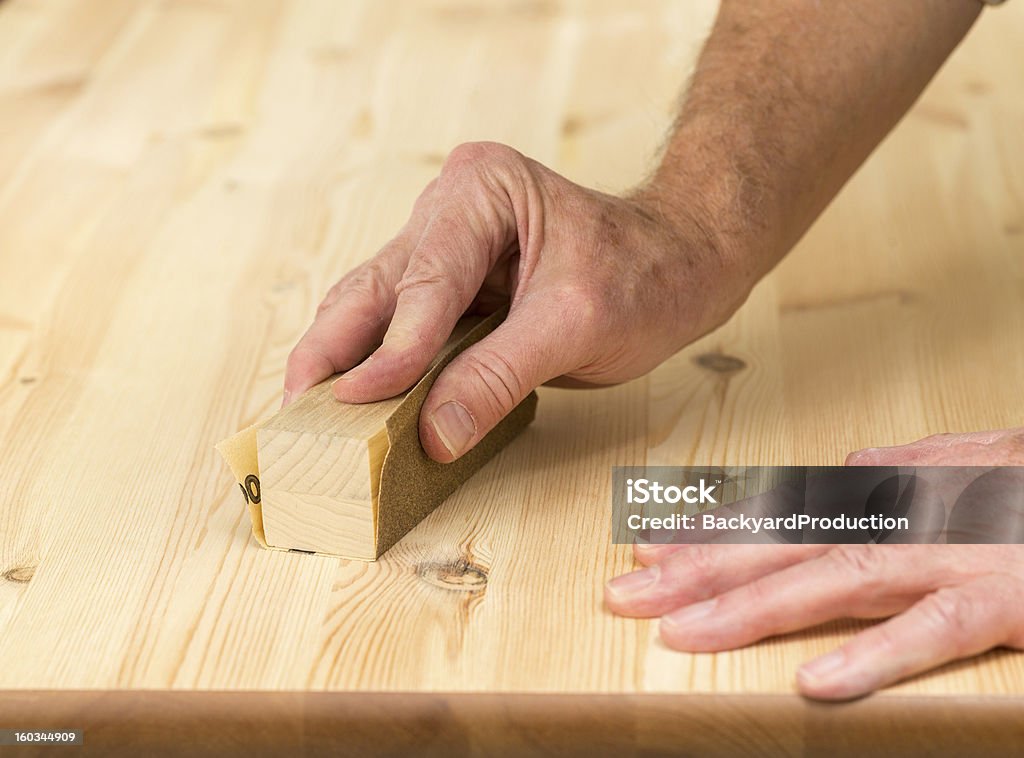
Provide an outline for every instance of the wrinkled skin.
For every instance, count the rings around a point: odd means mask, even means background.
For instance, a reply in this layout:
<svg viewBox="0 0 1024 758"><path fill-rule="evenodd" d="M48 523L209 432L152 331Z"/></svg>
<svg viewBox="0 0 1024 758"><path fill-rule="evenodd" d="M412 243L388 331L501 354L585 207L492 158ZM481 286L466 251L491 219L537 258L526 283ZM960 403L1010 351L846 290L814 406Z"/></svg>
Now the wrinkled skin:
<svg viewBox="0 0 1024 758"><path fill-rule="evenodd" d="M746 297L755 280L710 237L697 200L671 221L661 214L658 198L643 191L624 199L581 187L508 147L493 143L469 143L454 149L437 179L422 192L405 227L370 260L343 277L327 294L312 325L290 354L286 372L284 404L335 372L346 372L333 386L337 399L358 404L396 395L418 381L464 312L489 312L510 303L509 317L492 334L457 357L436 380L421 412L420 439L427 454L444 463L463 455L535 387L552 381L563 386L608 385L642 376L687 344L725 321Z"/></svg>
<svg viewBox="0 0 1024 758"><path fill-rule="evenodd" d="M804 695L824 699L846 699L860 696L936 666L999 646L1024 649L1024 545L654 545L635 547L636 559L647 568L612 579L605 588L606 605L617 614L638 617L660 617L660 635L665 644L682 651L711 652L739 648L770 636L801 630L837 618L888 619L863 631L836 650L803 665L797 673L797 686ZM979 433L935 435L905 446L860 450L848 456L847 465L1024 465L1024 428Z"/></svg>

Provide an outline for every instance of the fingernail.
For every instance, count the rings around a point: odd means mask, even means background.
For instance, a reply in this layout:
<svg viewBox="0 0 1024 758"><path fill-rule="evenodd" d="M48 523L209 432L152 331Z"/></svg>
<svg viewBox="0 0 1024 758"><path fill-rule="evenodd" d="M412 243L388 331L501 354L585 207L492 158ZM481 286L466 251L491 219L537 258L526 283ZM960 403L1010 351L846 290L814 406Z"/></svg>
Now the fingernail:
<svg viewBox="0 0 1024 758"><path fill-rule="evenodd" d="M829 678L842 669L847 660L843 651L839 649L811 661L801 666L798 671L798 677L807 680L819 680Z"/></svg>
<svg viewBox="0 0 1024 758"><path fill-rule="evenodd" d="M291 396L291 392L286 389L283 393L281 405L281 408L283 408L289 404Z"/></svg>
<svg viewBox="0 0 1024 758"><path fill-rule="evenodd" d="M620 596L625 596L635 594L656 583L661 571L657 565L649 568L621 575L608 581L606 586L611 593Z"/></svg>
<svg viewBox="0 0 1024 758"><path fill-rule="evenodd" d="M634 546L635 551L644 554L653 554L663 548L664 545L648 543L636 543Z"/></svg>
<svg viewBox="0 0 1024 758"><path fill-rule="evenodd" d="M469 411L460 403L456 401L448 401L437 408L431 415L431 422L435 431L451 455L458 457L468 447L476 432L476 423Z"/></svg>
<svg viewBox="0 0 1024 758"><path fill-rule="evenodd" d="M717 603L717 597L713 599L689 605L685 607L666 615L662 619L663 623L681 628L687 627L699 622L710 615Z"/></svg>

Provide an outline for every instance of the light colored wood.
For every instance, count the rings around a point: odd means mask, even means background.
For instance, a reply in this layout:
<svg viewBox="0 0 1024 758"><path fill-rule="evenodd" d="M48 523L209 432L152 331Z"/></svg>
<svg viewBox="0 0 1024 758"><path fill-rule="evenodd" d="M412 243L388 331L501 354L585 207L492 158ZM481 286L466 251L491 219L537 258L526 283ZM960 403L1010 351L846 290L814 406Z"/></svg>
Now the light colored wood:
<svg viewBox="0 0 1024 758"><path fill-rule="evenodd" d="M369 560L376 558L376 516L381 468L388 449L386 420L404 399L404 395L375 403L360 405L341 404L334 400L331 390L332 381L328 380L315 387L263 424L257 432L263 528L269 545Z"/></svg>
<svg viewBox="0 0 1024 758"><path fill-rule="evenodd" d="M601 583L633 565L628 548L608 544L612 464L834 464L855 448L908 441L930 433L1020 425L1024 364L1024 154L1020 143L1022 3L989 10L914 110L864 167L793 254L758 287L737 317L639 382L595 392L543 390L536 423L379 562L370 564L259 550L236 490L212 444L277 407L285 358L330 284L392 236L452 145L474 138L507 142L578 181L612 191L629 186L646 172L715 8L711 2L564 2L179 0L4 0L0 10L0 427L0 688L296 689L378 691L775 694L792 703L795 665L845 639L859 624L844 622L720 655L683 655L661 646L653 623L613 617L601 607ZM1019 655L996 653L912 680L877 696L897 713L902 698L984 696L994 702L1024 702L1024 662ZM712 351L739 358L743 368L719 373L694 360Z"/></svg>

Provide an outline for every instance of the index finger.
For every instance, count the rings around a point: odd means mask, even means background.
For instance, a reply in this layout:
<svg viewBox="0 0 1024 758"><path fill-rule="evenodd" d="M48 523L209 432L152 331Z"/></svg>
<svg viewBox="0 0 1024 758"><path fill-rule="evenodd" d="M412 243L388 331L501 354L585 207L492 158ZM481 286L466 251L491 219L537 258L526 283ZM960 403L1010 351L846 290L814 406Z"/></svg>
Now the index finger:
<svg viewBox="0 0 1024 758"><path fill-rule="evenodd" d="M348 370L362 361L382 339L395 307L395 285L402 275L408 256L406 243L396 237L373 259L342 279L329 293L321 305L313 322L290 353L287 361L282 406L286 405L314 385L336 373Z"/></svg>

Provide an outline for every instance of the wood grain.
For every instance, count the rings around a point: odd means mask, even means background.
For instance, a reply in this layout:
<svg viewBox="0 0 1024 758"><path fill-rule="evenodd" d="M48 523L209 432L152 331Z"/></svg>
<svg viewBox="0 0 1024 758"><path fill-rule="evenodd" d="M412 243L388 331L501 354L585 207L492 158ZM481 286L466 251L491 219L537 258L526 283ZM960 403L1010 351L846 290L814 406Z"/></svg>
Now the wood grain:
<svg viewBox="0 0 1024 758"><path fill-rule="evenodd" d="M392 237L452 146L476 138L507 142L580 182L616 192L645 175L714 11L713 2L565 2L180 0L7 1L0 5L0 577L0 688L51 690L126 688L664 694L769 695L803 709L791 686L796 665L844 640L859 624L845 622L719 655L683 655L663 648L651 623L612 617L600 604L602 582L633 565L628 548L609 545L610 466L638 464L834 464L855 448L904 442L931 433L1019 425L1024 365L1024 163L1019 55L1024 4L989 10L919 103L795 250L729 323L636 383L589 393L543 389L536 423L376 565L264 551L253 543L236 488L214 453L213 443L277 407L285 358L330 284ZM1024 658L998 652L915 679L872 698L892 710L974 696L992 704L1024 703ZM722 723L743 723L739 705L718 710Z"/></svg>
<svg viewBox="0 0 1024 758"><path fill-rule="evenodd" d="M376 527L381 466L388 449L386 421L405 396L363 405L340 404L333 398L331 378L313 388L265 422L257 431L263 528L269 545L368 560L376 558Z"/></svg>

